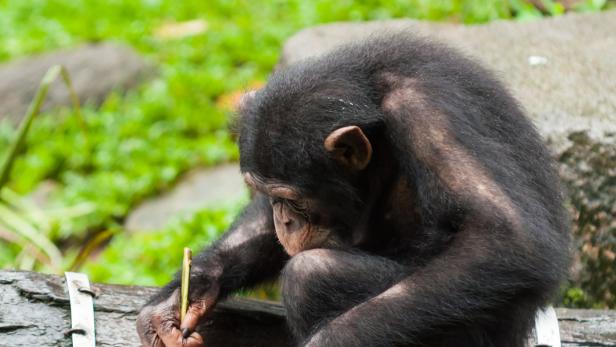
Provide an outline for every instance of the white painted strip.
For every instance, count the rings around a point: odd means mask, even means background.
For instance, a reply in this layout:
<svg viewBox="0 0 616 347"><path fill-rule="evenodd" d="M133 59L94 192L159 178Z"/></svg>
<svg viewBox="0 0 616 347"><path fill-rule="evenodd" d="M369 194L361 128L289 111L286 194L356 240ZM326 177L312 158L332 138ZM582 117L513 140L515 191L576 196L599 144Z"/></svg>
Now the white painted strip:
<svg viewBox="0 0 616 347"><path fill-rule="evenodd" d="M72 337L73 347L95 347L95 334L93 296L83 290L91 292L89 281L87 275L80 273L66 272L65 276L69 294L71 311L71 324L72 329L70 330Z"/></svg>
<svg viewBox="0 0 616 347"><path fill-rule="evenodd" d="M535 323L535 336L536 346L561 347L558 320L554 309L550 305L548 307L538 310L536 314Z"/></svg>

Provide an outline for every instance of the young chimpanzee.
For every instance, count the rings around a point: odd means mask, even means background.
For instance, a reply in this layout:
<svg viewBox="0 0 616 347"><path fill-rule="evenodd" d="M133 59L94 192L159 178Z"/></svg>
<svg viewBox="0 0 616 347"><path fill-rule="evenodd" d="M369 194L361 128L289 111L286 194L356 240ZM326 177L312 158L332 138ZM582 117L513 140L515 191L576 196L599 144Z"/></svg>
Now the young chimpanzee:
<svg viewBox="0 0 616 347"><path fill-rule="evenodd" d="M274 72L264 89L245 95L240 108L239 128L240 163L246 182L257 192L249 205L225 235L193 260L189 314L180 328L177 310L179 280L172 281L142 310L137 323L143 345L202 345L201 335L191 331L216 302L236 290L281 274L282 296L289 325L300 346L522 346L532 324L535 311L553 295L567 269L569 249L568 220L563 206L558 180L550 155L528 119L506 89L487 71L451 49L402 33L380 36Z"/></svg>

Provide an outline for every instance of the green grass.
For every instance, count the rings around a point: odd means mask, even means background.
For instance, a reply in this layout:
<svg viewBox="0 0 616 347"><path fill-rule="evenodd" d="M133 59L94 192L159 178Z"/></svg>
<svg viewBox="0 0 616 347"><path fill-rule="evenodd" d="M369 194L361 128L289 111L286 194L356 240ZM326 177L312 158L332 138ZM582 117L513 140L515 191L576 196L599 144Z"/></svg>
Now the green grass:
<svg viewBox="0 0 616 347"><path fill-rule="evenodd" d="M193 218L203 224L178 223L154 235L136 236L121 236L121 224L128 211L140 201L170 187L186 169L237 159L238 153L227 129L228 111L216 104L220 97L241 89L256 81L263 81L276 63L284 40L298 30L317 23L397 18L414 18L469 23L480 23L501 18L533 19L542 14L522 0L440 0L324 1L281 1L63 0L0 0L0 61L89 42L115 40L131 45L157 66L160 75L126 94L112 93L100 108L85 105L82 111L88 128L88 147L84 141L79 124L69 109L63 109L34 123L26 143L26 149L17 161L8 187L24 195L46 179L58 183L50 204L59 208L88 202L97 206L93 212L58 225L49 237L62 246L67 256L74 255L78 244L94 231L111 229L120 231L104 254L85 268L95 279L143 284L162 284L179 264L165 262L171 252L181 258L181 247L186 244L206 243L226 225L229 214L222 216L205 211ZM170 40L157 37L154 33L162 24L196 19L205 20L208 29L200 35ZM20 249L0 241L0 267L15 266L11 261ZM0 159L16 133L10 125L0 123ZM596 10L606 6L605 0L587 0L580 10ZM562 8L547 0L551 14L562 14ZM214 227L218 232L201 235L198 231ZM138 272L133 272L135 263L143 264Z"/></svg>
<svg viewBox="0 0 616 347"><path fill-rule="evenodd" d="M195 252L207 245L220 236L232 221L235 215L239 210L239 204L229 208L209 211L202 211L188 217L175 220L162 230L153 232L130 234L122 233L115 237L102 254L86 264L82 270L90 275L94 280L102 282L124 284L160 285L169 281L171 277L182 265L183 247L189 247Z"/></svg>

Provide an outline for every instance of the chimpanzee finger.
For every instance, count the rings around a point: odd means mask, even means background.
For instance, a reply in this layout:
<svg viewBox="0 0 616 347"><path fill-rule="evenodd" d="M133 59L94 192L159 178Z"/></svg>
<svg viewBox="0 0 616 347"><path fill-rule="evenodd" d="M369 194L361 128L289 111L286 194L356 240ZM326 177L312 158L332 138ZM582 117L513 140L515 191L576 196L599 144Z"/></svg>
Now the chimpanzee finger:
<svg viewBox="0 0 616 347"><path fill-rule="evenodd" d="M155 331L151 331L153 332L147 332L146 334L140 335L141 346L144 347L165 347L164 343L162 341Z"/></svg>
<svg viewBox="0 0 616 347"><path fill-rule="evenodd" d="M164 317L160 316L154 316L151 323L156 330L155 344L152 346L159 347L203 347L203 338L196 332L185 338L183 335L181 330L177 327L178 319L168 319L164 320Z"/></svg>
<svg viewBox="0 0 616 347"><path fill-rule="evenodd" d="M189 337L183 337L183 346L190 347L203 347L204 345L204 340L202 336L198 333L197 332L193 332Z"/></svg>
<svg viewBox="0 0 616 347"><path fill-rule="evenodd" d="M183 338L180 330L174 327L168 329L159 329L157 332L158 337L161 339L165 347L174 347L179 346L177 347L183 346Z"/></svg>
<svg viewBox="0 0 616 347"><path fill-rule="evenodd" d="M185 337L189 336L195 329L201 318L212 308L215 303L215 299L202 299L193 302L189 306L186 314L182 322L180 327L182 332Z"/></svg>
<svg viewBox="0 0 616 347"><path fill-rule="evenodd" d="M154 315L152 318L152 326L155 330L156 338L155 336L154 342L156 347L163 347L161 346L170 347L179 347L184 345L183 338L181 332L177 327L178 321L177 319L168 319L172 317L161 315Z"/></svg>
<svg viewBox="0 0 616 347"><path fill-rule="evenodd" d="M158 336L163 342L165 347L203 347L203 338L197 333L193 333L187 338L183 338L181 330L177 329L179 328L174 327L169 330L162 332L158 332Z"/></svg>
<svg viewBox="0 0 616 347"><path fill-rule="evenodd" d="M141 344L144 347L165 347L158 337L154 326L152 321L154 314L154 308L151 306L145 306L139 314L137 318L137 331L140 338Z"/></svg>
<svg viewBox="0 0 616 347"><path fill-rule="evenodd" d="M165 347L164 343L158 335L154 334L154 337L150 346L153 347Z"/></svg>

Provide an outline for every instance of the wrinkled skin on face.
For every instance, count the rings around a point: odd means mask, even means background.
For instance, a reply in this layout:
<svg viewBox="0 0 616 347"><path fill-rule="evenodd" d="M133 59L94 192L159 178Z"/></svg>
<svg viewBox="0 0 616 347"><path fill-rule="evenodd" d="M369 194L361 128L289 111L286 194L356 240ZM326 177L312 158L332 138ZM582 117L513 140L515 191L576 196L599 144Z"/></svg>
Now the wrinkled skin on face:
<svg viewBox="0 0 616 347"><path fill-rule="evenodd" d="M245 182L253 189L269 196L272 209L276 235L279 241L291 257L302 251L317 248L338 248L344 245L344 241L340 239L339 233L334 232L335 221L331 220L332 212L322 210L322 203L317 199L312 199L301 193L292 185L263 179L257 174L247 171L244 175ZM356 126L347 126L335 130L325 139L323 144L324 148L339 165L341 170L352 173L356 173L365 169L372 158L372 145L360 128ZM362 230L361 226L355 226L358 230Z"/></svg>
<svg viewBox="0 0 616 347"><path fill-rule="evenodd" d="M244 173L245 182L252 188L269 196L272 207L276 235L279 241L289 255L293 256L302 251L315 248L333 248L341 243L334 235L331 229L325 225L321 224L315 224L312 217L320 215L315 206L317 204L309 198L304 197L291 186L279 183L266 183L251 173ZM318 220L323 221L323 217L319 216Z"/></svg>

